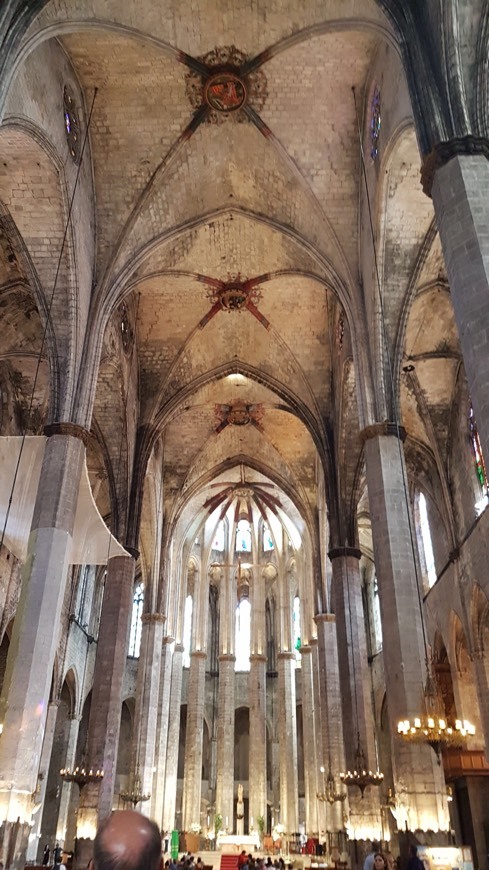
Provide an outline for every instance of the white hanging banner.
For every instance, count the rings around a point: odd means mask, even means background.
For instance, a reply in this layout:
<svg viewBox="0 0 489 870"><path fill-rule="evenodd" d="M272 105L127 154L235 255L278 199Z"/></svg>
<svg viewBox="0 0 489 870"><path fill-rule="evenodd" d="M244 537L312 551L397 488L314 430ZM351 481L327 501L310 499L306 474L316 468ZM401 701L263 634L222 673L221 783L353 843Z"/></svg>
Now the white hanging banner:
<svg viewBox="0 0 489 870"><path fill-rule="evenodd" d="M4 539L5 546L21 561L25 560L47 436L26 436L18 471ZM93 497L85 459L82 471L72 541L70 564L106 564L108 558L117 555L128 555L126 551L111 534L98 510ZM22 442L22 436L0 436L0 534L3 529L16 468Z"/></svg>

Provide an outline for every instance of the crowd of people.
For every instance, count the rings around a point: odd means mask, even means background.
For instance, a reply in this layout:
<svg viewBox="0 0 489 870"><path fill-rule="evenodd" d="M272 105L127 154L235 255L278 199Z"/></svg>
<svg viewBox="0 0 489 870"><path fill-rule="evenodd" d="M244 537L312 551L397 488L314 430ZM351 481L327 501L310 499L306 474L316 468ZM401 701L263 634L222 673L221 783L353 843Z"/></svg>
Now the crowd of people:
<svg viewBox="0 0 489 870"><path fill-rule="evenodd" d="M195 858L191 853L187 852L179 859L168 859L163 865L161 834L156 824L144 815L131 810L115 811L102 822L95 837L93 857L87 870L205 870L204 863L200 857ZM237 860L238 870L286 870L286 865L282 856L275 859L254 856L243 850ZM382 853L378 844L374 842L372 850L365 859L363 870L396 870L398 865L389 852ZM425 866L417 854L417 847L412 845L406 870L425 870Z"/></svg>

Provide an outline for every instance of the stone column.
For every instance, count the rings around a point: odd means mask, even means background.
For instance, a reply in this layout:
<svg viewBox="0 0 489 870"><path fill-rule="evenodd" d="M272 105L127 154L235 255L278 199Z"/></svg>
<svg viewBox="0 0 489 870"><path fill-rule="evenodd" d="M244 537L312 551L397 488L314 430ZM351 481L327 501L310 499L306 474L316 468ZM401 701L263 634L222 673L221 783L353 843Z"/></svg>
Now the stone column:
<svg viewBox="0 0 489 870"><path fill-rule="evenodd" d="M108 562L99 629L94 671L94 680L87 741L87 762L92 768L104 770L104 777L100 785L88 784L82 789L77 822L77 837L78 841L93 839L98 821L112 812L121 714L123 676L126 663L133 597L135 559L128 555L112 557ZM84 847L80 842L78 867L85 858Z"/></svg>
<svg viewBox="0 0 489 870"><path fill-rule="evenodd" d="M68 434L51 434L46 443L23 574L21 593L13 628L0 704L0 719L3 729L0 745L0 818L10 824L19 818L22 825L31 819L31 796L36 787L47 715L55 654L58 644L61 621L61 611L65 590L79 486L85 452L82 436L85 431L73 426ZM63 428L59 423L55 433Z"/></svg>
<svg viewBox="0 0 489 870"><path fill-rule="evenodd" d="M235 657L234 653L235 637L236 585L234 571L230 572L225 568L220 580L219 635L219 674L217 712L216 773L216 813L221 814L224 821L229 818L232 827L234 804L234 734L235 702Z"/></svg>
<svg viewBox="0 0 489 870"><path fill-rule="evenodd" d="M298 785L297 762L297 732L296 709L295 666L295 653L291 651L278 652L277 660L278 674L278 723L280 770L280 818L285 827L287 833L295 833L298 829Z"/></svg>
<svg viewBox="0 0 489 870"><path fill-rule="evenodd" d="M332 595L336 619L343 727L346 767L353 770L355 766L355 753L359 742L364 753L368 769L376 770L378 766L375 743L372 703L372 685L368 657L359 560L362 552L353 548L346 547L330 550L329 555L332 564ZM358 788L353 786L349 791L351 826L357 835L357 839L381 840L381 828L379 788L369 786L363 799Z"/></svg>
<svg viewBox="0 0 489 870"><path fill-rule="evenodd" d="M156 732L156 755L155 762L156 770L153 780L153 791L151 803L151 815L165 831L170 830L164 826L163 811L165 790L167 750L170 715L180 723L180 698L176 709L172 706L170 697L172 666L172 645L174 641L173 637L168 636L163 639L161 654L157 733Z"/></svg>
<svg viewBox="0 0 489 870"><path fill-rule="evenodd" d="M487 660L482 649L476 649L473 655L473 666L475 678L475 683L477 694L484 740L486 758L489 760L489 682L488 665Z"/></svg>
<svg viewBox="0 0 489 870"><path fill-rule="evenodd" d="M28 861L36 862L38 858L39 846L39 841L41 834L41 826L44 809L44 804L47 785L50 761L59 706L59 701L54 701L49 704L40 763L38 779L38 784L35 792L33 809L34 813L34 823L29 838L26 857Z"/></svg>
<svg viewBox="0 0 489 870"><path fill-rule="evenodd" d="M249 691L249 708L250 714L249 737L249 825L253 821L253 830L258 830L258 818L262 816L266 825L267 815L267 741L266 718L266 654L251 653L250 658Z"/></svg>
<svg viewBox="0 0 489 870"><path fill-rule="evenodd" d="M216 812L222 815L223 820L229 819L229 825L231 829L234 809L234 729L235 707L234 699L235 695L235 654L220 654L219 660L218 708L216 754Z"/></svg>
<svg viewBox="0 0 489 870"><path fill-rule="evenodd" d="M178 758L179 750L180 719L183 669L183 655L184 649L183 645L177 643L174 648L171 666L170 713L168 727L168 734L164 791L163 816L163 831L171 831L175 826L175 822L177 791Z"/></svg>
<svg viewBox="0 0 489 870"><path fill-rule="evenodd" d="M156 740L159 698L162 639L166 617L160 613L145 613L142 617L142 630L136 692L135 719L135 727L132 770L140 775L143 794L151 795L153 790ZM151 815L151 800L140 803L140 809L143 814Z"/></svg>
<svg viewBox="0 0 489 870"><path fill-rule="evenodd" d="M457 139L458 143L443 143L445 153L440 155L431 190L438 228L448 274L451 296L463 354L465 368L486 466L489 469L489 362L488 345L489 323L489 186L489 143L485 140L476 140L485 143L485 153L460 153L463 142ZM425 190L429 193L430 183L425 180Z"/></svg>
<svg viewBox="0 0 489 870"><path fill-rule="evenodd" d="M267 821L267 754L266 707L266 637L265 598L266 578L265 573L258 574L254 572L251 587L251 644L249 684L249 710L250 714L249 737L249 820L250 828L252 818L254 830L258 830L257 819L261 816Z"/></svg>
<svg viewBox="0 0 489 870"><path fill-rule="evenodd" d="M320 714L321 744L323 756L322 764L326 769L330 758L332 771L341 771L345 768L341 699L339 679L338 654L336 630L336 620L333 614L323 613L316 615L315 619L318 627L318 673ZM325 807L326 831L335 832L344 829L343 814L347 809L345 803L337 802L331 806L326 802Z"/></svg>
<svg viewBox="0 0 489 870"><path fill-rule="evenodd" d="M203 722L205 699L205 671L207 655L204 650L192 650L191 657L188 684L187 726L185 752L184 784L183 793L183 829L187 832L192 824L200 824L202 758L203 748Z"/></svg>
<svg viewBox="0 0 489 870"><path fill-rule="evenodd" d="M300 649L301 656L302 684L303 733L305 792L305 815L306 835L311 836L318 836L318 828L317 799L318 784L317 779L318 763L316 751L316 725L315 700L313 686L313 664L312 647L304 644Z"/></svg>
<svg viewBox="0 0 489 870"><path fill-rule="evenodd" d="M396 733L399 719L412 718L424 711L423 695L426 679L425 652L421 607L416 578L413 523L405 486L407 480L402 445L393 424L381 424L364 429L366 470L375 560L378 580L383 636L384 661L391 741L395 791L403 796L408 812L406 824L409 830L447 830L449 823L443 774L434 752L428 745L407 743Z"/></svg>
<svg viewBox="0 0 489 870"><path fill-rule="evenodd" d="M76 797L78 797L78 787L71 783L63 782L61 789L60 804L58 816L58 823L57 828L59 841L63 843L64 847L71 850L74 844L67 840L69 817L70 809L73 805L73 798L76 789ZM72 770L76 765L76 751L81 715L72 715L70 721L66 753L64 766Z"/></svg>

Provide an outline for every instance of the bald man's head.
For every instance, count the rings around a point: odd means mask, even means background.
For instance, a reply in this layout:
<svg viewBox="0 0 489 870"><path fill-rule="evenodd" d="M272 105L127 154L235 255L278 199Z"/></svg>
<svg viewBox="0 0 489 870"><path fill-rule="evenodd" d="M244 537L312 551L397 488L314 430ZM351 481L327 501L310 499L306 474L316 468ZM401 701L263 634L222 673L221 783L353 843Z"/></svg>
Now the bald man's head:
<svg viewBox="0 0 489 870"><path fill-rule="evenodd" d="M151 820L139 813L129 810L115 811L102 822L97 832L94 843L94 862L95 870L159 870L162 862L161 853L161 836L157 825Z"/></svg>

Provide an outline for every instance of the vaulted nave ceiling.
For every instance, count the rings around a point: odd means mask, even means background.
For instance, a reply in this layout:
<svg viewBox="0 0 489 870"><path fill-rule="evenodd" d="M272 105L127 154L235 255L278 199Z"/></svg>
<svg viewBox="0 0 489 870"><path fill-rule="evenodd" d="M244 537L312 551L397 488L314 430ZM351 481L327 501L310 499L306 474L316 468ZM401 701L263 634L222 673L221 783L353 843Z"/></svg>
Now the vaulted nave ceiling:
<svg viewBox="0 0 489 870"><path fill-rule="evenodd" d="M402 418L412 440L408 449L431 449L438 439L441 452L459 369L458 348L431 203L419 186L419 158L406 87L390 24L375 0L296 4L232 4L196 2L191 10L176 0L165 5L107 0L47 2L24 36L23 76L35 76L43 93L52 95L51 60L62 52L74 88L82 87L85 124L96 92L82 174L86 190L85 215L92 209L93 240L79 234L78 251L93 261L92 296L83 292L89 272L80 279L80 311L91 309L89 331L100 315L105 331L91 427L98 444L88 457L100 510L107 517L119 498L121 515L131 496L132 455L143 442L148 456L154 443L164 451L164 518L190 526L204 511L218 481L239 480L244 466L247 480L269 482L300 528L314 535L322 494L333 490L353 516L362 487L360 428L368 421L368 407L381 406L382 356L375 279L369 287L371 244L363 190L354 89L360 125L368 130L373 85L381 89L383 114L379 158L374 164L367 150L369 184L377 190L372 204L388 334L399 375ZM38 251L48 225L38 197L22 213L15 195L19 172L6 161L0 169L0 193L24 238L34 269L48 288L52 280ZM19 75L5 104L5 130L0 130L0 157L14 145L33 189L41 148L17 130L20 114L42 129L45 121L36 105L24 106ZM56 196L54 172L43 171L51 221ZM17 357L14 365L24 370L26 396L32 377L28 363ZM153 526L145 499L142 536ZM233 73L226 81L213 80L221 64ZM56 298L54 313L62 322L64 304ZM70 347L80 354L81 337L73 334ZM62 211L58 204L55 230L58 234ZM215 108L221 97L231 111Z"/></svg>

